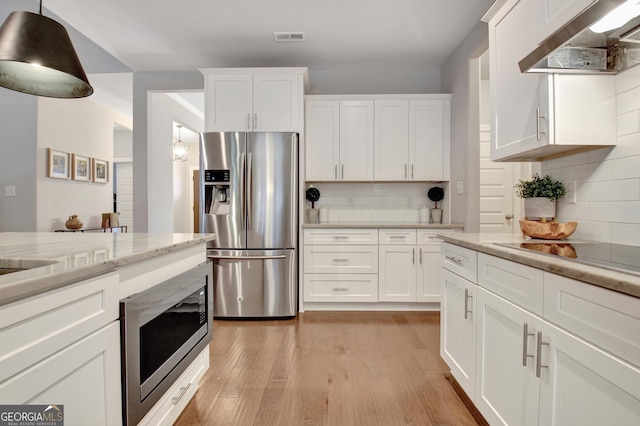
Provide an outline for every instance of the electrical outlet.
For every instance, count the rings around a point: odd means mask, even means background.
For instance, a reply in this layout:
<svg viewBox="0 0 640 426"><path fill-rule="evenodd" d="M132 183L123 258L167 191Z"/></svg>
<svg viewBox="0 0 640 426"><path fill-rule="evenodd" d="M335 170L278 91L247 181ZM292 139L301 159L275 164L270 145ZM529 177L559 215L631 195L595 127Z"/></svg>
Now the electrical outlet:
<svg viewBox="0 0 640 426"><path fill-rule="evenodd" d="M16 187L14 186L5 186L5 196L16 196Z"/></svg>
<svg viewBox="0 0 640 426"><path fill-rule="evenodd" d="M413 202L413 198L411 197L410 196L407 200L406 206L409 207L413 207L414 203Z"/></svg>
<svg viewBox="0 0 640 426"><path fill-rule="evenodd" d="M349 206L353 206L354 204L354 198L352 197L347 197L347 205Z"/></svg>
<svg viewBox="0 0 640 426"><path fill-rule="evenodd" d="M565 184L565 189L564 202L567 204L576 204L577 200L577 182L574 180Z"/></svg>

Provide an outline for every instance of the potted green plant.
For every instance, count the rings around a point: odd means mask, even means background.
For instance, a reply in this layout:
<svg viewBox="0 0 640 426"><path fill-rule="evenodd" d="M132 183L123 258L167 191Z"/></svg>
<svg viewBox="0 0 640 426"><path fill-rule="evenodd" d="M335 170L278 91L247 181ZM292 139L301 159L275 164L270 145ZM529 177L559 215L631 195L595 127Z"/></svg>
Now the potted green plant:
<svg viewBox="0 0 640 426"><path fill-rule="evenodd" d="M554 179L548 175L542 177L536 172L529 181L520 179L515 186L515 191L517 196L524 199L525 219L530 220L539 220L544 221L556 218L556 202L558 198L565 194L565 188L562 182Z"/></svg>

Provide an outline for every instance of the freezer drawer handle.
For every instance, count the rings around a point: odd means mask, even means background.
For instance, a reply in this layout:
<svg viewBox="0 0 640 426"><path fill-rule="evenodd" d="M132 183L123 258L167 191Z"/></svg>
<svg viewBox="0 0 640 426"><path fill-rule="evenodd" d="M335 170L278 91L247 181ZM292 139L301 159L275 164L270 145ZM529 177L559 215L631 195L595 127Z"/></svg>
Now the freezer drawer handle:
<svg viewBox="0 0 640 426"><path fill-rule="evenodd" d="M208 255L207 257L210 259L236 260L263 260L282 259L286 259L286 255L262 256L240 256L218 255Z"/></svg>

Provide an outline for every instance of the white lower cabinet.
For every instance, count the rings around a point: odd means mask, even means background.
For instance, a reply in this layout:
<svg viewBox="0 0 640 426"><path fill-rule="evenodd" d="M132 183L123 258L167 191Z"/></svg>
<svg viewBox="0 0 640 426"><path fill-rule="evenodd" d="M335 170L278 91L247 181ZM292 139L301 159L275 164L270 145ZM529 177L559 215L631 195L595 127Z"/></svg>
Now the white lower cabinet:
<svg viewBox="0 0 640 426"><path fill-rule="evenodd" d="M437 237L437 231L429 230L403 229L379 230L379 300L391 302L440 302L441 265L440 260L440 241Z"/></svg>
<svg viewBox="0 0 640 426"><path fill-rule="evenodd" d="M39 404L46 405L53 404L64 405L64 417L66 425L119 425L122 421L120 372L120 331L119 322L112 323L21 372L0 384L0 400L4 404Z"/></svg>
<svg viewBox="0 0 640 426"><path fill-rule="evenodd" d="M477 285L461 276L473 277L473 255L466 249L445 243L442 255L444 259L454 259L443 263L441 333L441 356L449 366L453 375L490 425L618 425L623 426L640 424L640 367L636 356L640 341L637 330L640 305L639 299L546 272L541 274L520 264L480 253L478 258ZM513 289L506 287L506 283L513 283ZM483 288L483 283L487 283L492 289Z"/></svg>
<svg viewBox="0 0 640 426"><path fill-rule="evenodd" d="M535 358L536 332L540 330L540 320L532 315L501 298L479 287L477 293L476 378L475 405L488 422L492 425L538 425L538 390L539 382L535 375Z"/></svg>
<svg viewBox="0 0 640 426"><path fill-rule="evenodd" d="M442 292L441 313L440 355L444 359L451 369L451 373L470 398L474 399L475 389L475 346L476 324L476 285L457 275L445 269L442 273Z"/></svg>
<svg viewBox="0 0 640 426"><path fill-rule="evenodd" d="M303 293L305 302L378 302L378 235L377 230L369 229L305 229L304 234L304 259L303 263L304 277L303 282L304 288Z"/></svg>

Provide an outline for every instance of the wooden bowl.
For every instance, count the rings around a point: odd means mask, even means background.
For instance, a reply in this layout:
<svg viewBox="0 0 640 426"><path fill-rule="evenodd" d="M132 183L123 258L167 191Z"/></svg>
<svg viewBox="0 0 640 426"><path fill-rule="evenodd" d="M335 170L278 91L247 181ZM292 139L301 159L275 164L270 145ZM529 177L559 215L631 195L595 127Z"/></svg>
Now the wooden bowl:
<svg viewBox="0 0 640 426"><path fill-rule="evenodd" d="M567 222L563 223L557 222L543 222L524 220L520 220L520 226L523 233L528 236L535 238L554 240L558 240L566 238L574 232L577 226L577 222Z"/></svg>

